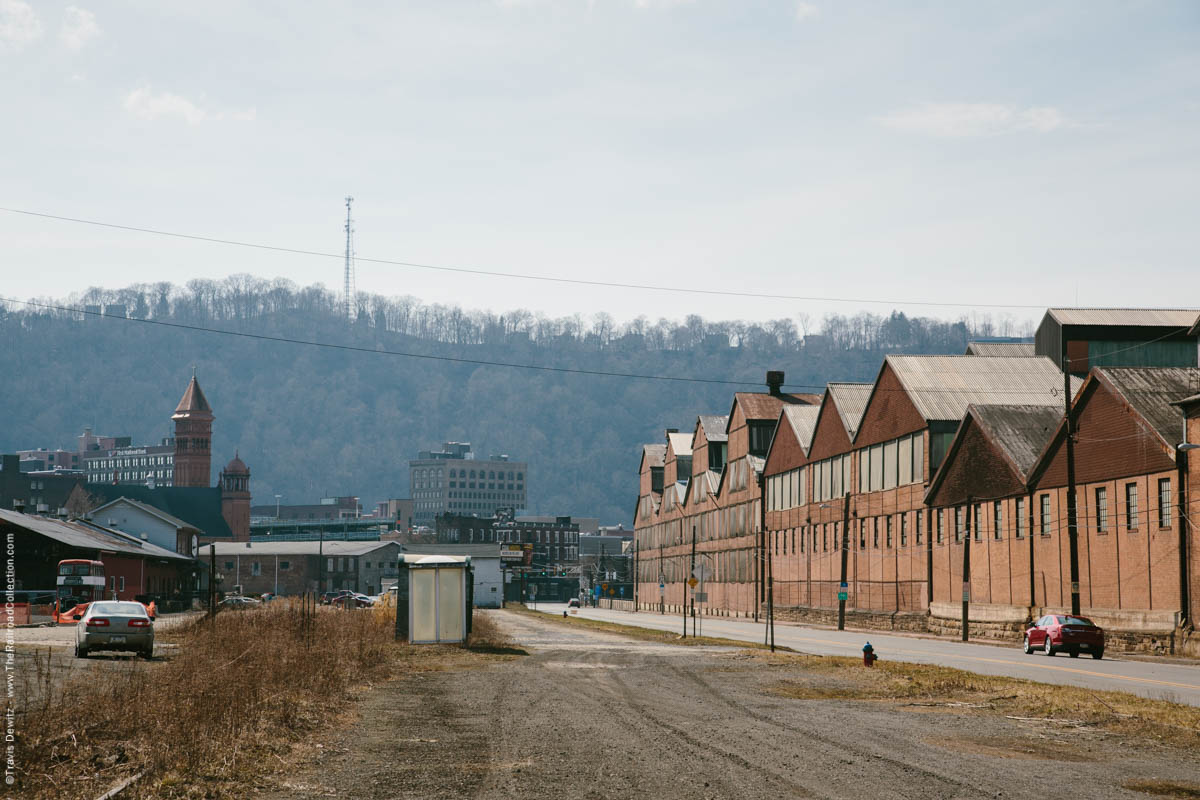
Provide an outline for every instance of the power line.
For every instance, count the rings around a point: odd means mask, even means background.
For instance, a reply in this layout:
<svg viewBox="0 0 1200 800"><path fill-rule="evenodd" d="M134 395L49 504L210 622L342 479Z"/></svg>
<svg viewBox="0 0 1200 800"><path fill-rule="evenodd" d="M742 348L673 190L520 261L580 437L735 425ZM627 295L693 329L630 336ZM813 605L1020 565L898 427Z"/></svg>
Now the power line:
<svg viewBox="0 0 1200 800"><path fill-rule="evenodd" d="M1043 305L989 303L973 302L969 303L812 296L750 292L592 280L555 276L487 270L476 268L439 265L380 258L371 258L355 255L355 261L451 273L597 287L685 294L775 300L953 308L1045 309ZM0 207L2 212L152 235L275 252L318 257L344 259L344 254L265 244L85 219L19 209Z"/></svg>
<svg viewBox="0 0 1200 800"><path fill-rule="evenodd" d="M130 317L36 301L0 297L0 301L31 307L116 320L128 323L151 325L163 328L288 344L371 354L484 366L602 377L735 386L762 386L758 381L656 375L528 364L380 349L313 340L229 330L162 320ZM910 390L899 388L890 389L875 386L874 392L894 392L914 394L962 394L963 390L956 388L937 389L929 388ZM825 392L826 384L810 384L790 383L783 386L793 390L810 390L817 394ZM1037 393L1027 389L989 390L989 395L1019 395L1026 397ZM1049 387L1044 392L1054 398L1062 393L1060 388ZM1145 394L1159 394L1175 396L1178 392L1164 391L1146 391Z"/></svg>

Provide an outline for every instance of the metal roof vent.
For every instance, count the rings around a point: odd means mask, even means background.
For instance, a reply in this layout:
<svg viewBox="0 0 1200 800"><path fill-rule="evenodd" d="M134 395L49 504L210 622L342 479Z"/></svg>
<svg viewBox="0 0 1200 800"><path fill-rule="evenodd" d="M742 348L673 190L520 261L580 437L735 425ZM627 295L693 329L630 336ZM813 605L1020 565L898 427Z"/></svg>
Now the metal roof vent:
<svg viewBox="0 0 1200 800"><path fill-rule="evenodd" d="M784 383L785 373L782 371L768 371L766 374L766 384L769 389L769 394L773 396L780 396L783 383Z"/></svg>

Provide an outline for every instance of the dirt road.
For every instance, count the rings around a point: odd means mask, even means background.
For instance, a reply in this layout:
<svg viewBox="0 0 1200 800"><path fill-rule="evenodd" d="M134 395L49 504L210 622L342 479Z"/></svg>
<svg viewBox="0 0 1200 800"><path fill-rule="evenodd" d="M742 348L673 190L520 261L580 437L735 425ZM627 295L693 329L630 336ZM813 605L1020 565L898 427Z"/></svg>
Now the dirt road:
<svg viewBox="0 0 1200 800"><path fill-rule="evenodd" d="M1182 759L1179 751L1138 745L1093 729L1067 729L1038 722L969 715L952 710L908 709L889 703L787 699L770 691L793 668L770 666L744 652L722 648L685 648L578 630L510 612L494 612L497 621L530 656L476 670L416 674L370 690L359 705L361 719L326 743L318 757L303 768L277 777L275 786L260 795L276 800L305 797L390 798L705 798L860 797L941 798L1024 797L1049 794L1094 798L1146 797L1120 788L1128 779L1196 780L1194 756Z"/></svg>

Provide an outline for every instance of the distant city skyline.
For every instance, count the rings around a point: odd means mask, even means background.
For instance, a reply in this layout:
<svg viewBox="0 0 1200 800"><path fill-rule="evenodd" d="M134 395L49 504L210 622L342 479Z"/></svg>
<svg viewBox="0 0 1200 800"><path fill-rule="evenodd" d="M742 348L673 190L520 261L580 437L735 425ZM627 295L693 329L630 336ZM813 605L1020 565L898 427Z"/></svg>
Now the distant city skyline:
<svg viewBox="0 0 1200 800"><path fill-rule="evenodd" d="M1052 6L795 2L512 0L271 8L91 5L0 1L0 89L22 123L1 129L0 207L336 254L342 250L345 196L352 193L360 257L580 279L848 299L848 303L687 295L461 275L359 261L359 290L468 308L565 314L755 320L894 309L943 319L1006 311L973 304L1173 306L1196 265L1191 196L1200 176L1199 7L1187 1L1144 5L1074 2ZM60 297L89 288L248 274L341 290L339 260L266 252L0 213L6 252L2 297ZM1014 320L1037 319L1039 309L1013 307Z"/></svg>

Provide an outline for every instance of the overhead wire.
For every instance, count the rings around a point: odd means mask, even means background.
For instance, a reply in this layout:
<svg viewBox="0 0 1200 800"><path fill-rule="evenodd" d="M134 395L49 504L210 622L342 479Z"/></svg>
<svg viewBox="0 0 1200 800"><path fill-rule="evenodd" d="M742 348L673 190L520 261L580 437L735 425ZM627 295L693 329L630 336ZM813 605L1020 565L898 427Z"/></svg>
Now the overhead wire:
<svg viewBox="0 0 1200 800"><path fill-rule="evenodd" d="M471 267L442 265L393 259L368 257L355 254L355 262L377 264L449 273L595 287L696 295L718 296L754 299L882 305L954 308L1040 309L1045 307L1034 304L973 302L967 303L921 300L864 298L798 295L760 292L596 280L493 270ZM344 259L345 254L178 232L140 226L121 224L15 208L0 207L0 212L164 237L312 257Z"/></svg>
<svg viewBox="0 0 1200 800"><path fill-rule="evenodd" d="M4 297L0 296L0 301L29 307L115 320L130 324L142 324L171 329L285 344L323 348L368 354L483 366L601 377L732 386L761 386L758 381L647 374L529 364L365 347L339 343L224 329L156 319L137 318L38 301ZM886 388L877 386L873 391L918 394L963 394L961 389L949 388L943 389L925 388L910 390L903 388ZM826 384L785 383L783 387L795 390L809 390L818 394L826 390ZM1037 393L1028 389L989 390L989 395L1019 395L1026 398ZM1061 397L1061 387L1053 386L1045 390L1050 397ZM1157 393L1173 394L1165 391Z"/></svg>

